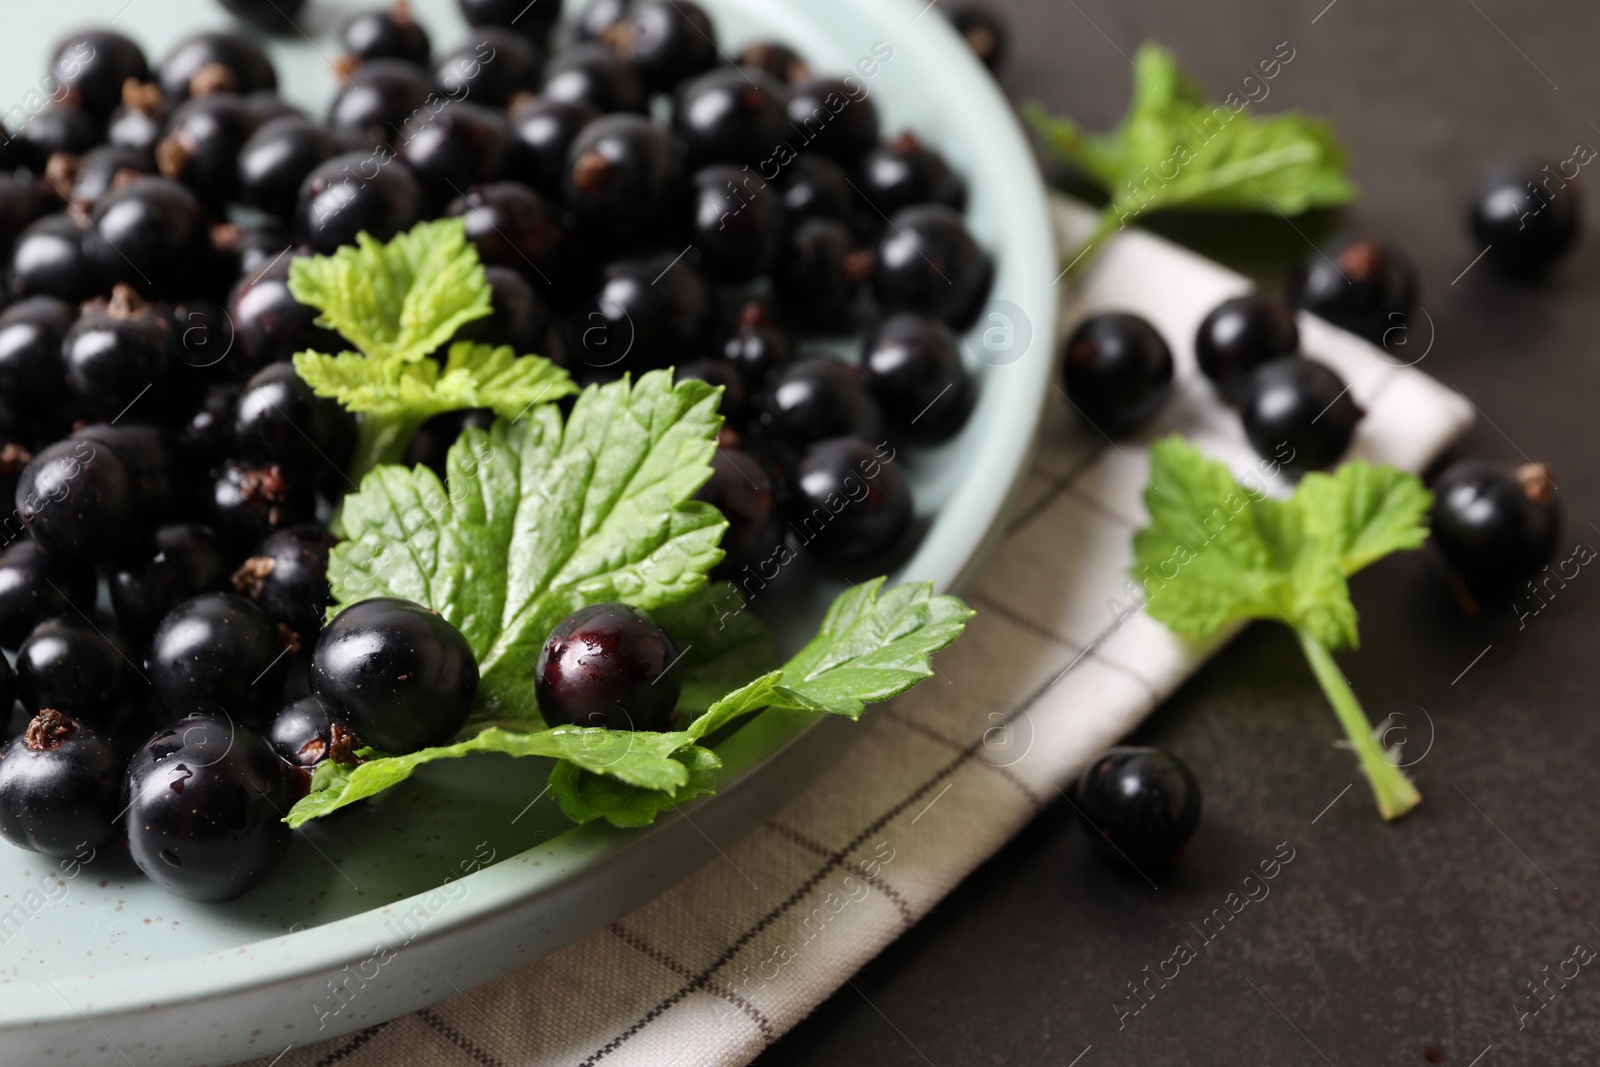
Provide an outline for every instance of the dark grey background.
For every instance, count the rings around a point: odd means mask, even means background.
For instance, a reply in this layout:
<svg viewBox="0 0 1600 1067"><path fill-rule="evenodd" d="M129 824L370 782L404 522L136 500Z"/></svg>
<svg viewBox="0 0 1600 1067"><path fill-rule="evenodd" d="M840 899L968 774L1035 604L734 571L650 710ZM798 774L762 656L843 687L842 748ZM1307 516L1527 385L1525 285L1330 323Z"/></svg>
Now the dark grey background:
<svg viewBox="0 0 1600 1067"><path fill-rule="evenodd" d="M1294 642L1281 626L1254 626L1160 709L1136 739L1170 748L1190 762L1205 786L1205 819L1180 869L1157 887L1092 855L1069 809L1057 804L758 1062L764 1067L796 1065L1151 1065L1594 1064L1600 1057L1600 959L1590 964L1520 1033L1516 1004L1582 940L1600 951L1600 813L1595 803L1600 734L1600 567L1588 567L1521 631L1508 609L1471 621L1453 603L1431 550L1385 561L1353 582L1364 647L1339 659L1372 718L1405 713L1415 758L1434 741L1413 773L1426 801L1399 824L1383 825ZM1600 242L1591 216L1585 242L1549 281L1529 288L1500 280L1485 261L1451 284L1480 251L1462 217L1481 170L1508 153L1564 160L1580 140L1600 148L1600 8L1583 0L1335 0L1145 0L1000 0L1013 28L1003 87L1094 126L1110 126L1125 109L1133 50L1145 38L1164 42L1216 97L1227 93L1283 40L1297 50L1261 110L1300 107L1331 117L1351 149L1362 198L1338 219L1296 220L1314 238L1341 226L1392 239L1416 260L1437 339L1421 367L1471 396L1482 416L1457 453L1552 462L1566 513L1565 544L1600 543L1600 418ZM1263 902L1250 906L1122 1031L1111 1004L1160 959L1200 920L1284 840L1297 850ZM1275 286L1310 251L1303 237L1281 221L1181 220L1158 228ZM1350 781L1358 784L1312 823Z"/></svg>

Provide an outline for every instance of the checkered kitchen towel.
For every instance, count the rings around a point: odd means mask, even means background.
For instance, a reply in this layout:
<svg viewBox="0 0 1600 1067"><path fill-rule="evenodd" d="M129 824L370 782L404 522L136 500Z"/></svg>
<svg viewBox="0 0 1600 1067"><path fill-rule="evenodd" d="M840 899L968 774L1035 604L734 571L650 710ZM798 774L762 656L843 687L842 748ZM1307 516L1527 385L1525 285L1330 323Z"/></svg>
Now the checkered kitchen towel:
<svg viewBox="0 0 1600 1067"><path fill-rule="evenodd" d="M1065 300L1065 327L1101 310L1130 310L1148 317L1172 344L1179 371L1175 395L1144 439L1112 444L1082 426L1059 395L1052 398L1041 447L1003 542L981 580L965 594L978 613L962 639L937 659L938 676L870 719L865 736L813 788L717 861L640 910L522 971L415 1014L319 1046L290 1050L277 1067L375 1067L396 1064L572 1065L616 1067L727 1067L747 1063L823 1001L1047 805L1094 755L1128 733L1226 638L1195 647L1134 609L1124 585L1133 532L1142 522L1148 437L1179 431L1243 475L1258 466L1233 413L1218 403L1193 363L1192 338L1202 317L1221 300L1249 289L1246 280L1144 232L1122 234ZM1303 350L1339 370L1365 411L1353 454L1420 471L1470 423L1474 409L1466 399L1354 337L1302 315ZM1084 210L1061 202L1057 215L1066 245L1092 223ZM1419 335L1402 350L1421 358L1431 339Z"/></svg>

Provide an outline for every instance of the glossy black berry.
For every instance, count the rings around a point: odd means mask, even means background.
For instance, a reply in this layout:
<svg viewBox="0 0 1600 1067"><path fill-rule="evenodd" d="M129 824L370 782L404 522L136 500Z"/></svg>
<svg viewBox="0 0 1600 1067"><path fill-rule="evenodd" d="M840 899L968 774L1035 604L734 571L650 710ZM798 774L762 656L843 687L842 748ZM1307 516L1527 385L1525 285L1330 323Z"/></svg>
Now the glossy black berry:
<svg viewBox="0 0 1600 1067"><path fill-rule="evenodd" d="M387 753L403 753L447 742L464 724L479 683L478 665L466 640L444 617L408 600L384 597L365 600L342 611L323 630L316 644L311 665L311 687L366 744Z"/></svg>
<svg viewBox="0 0 1600 1067"><path fill-rule="evenodd" d="M314 168L337 153L338 146L334 138L323 128L302 117L284 116L265 123L245 143L237 156L238 190L243 200L285 223L293 218L301 184Z"/></svg>
<svg viewBox="0 0 1600 1067"><path fill-rule="evenodd" d="M1009 34L1006 22L990 4L965 0L954 0L940 9L950 21L953 27L962 37L982 64L992 72L999 68L1007 55Z"/></svg>
<svg viewBox="0 0 1600 1067"><path fill-rule="evenodd" d="M301 15L306 0L220 0L222 6L235 16L247 21L260 28L274 33L287 34L295 32L299 28L295 18Z"/></svg>
<svg viewBox="0 0 1600 1067"><path fill-rule="evenodd" d="M645 0L635 5L629 19L613 28L604 38L640 75L649 88L662 92L670 91L681 82L714 66L719 60L714 24L705 10L691 0Z"/></svg>
<svg viewBox="0 0 1600 1067"><path fill-rule="evenodd" d="M669 252L643 260L627 261L609 267L600 294L569 321L568 350L579 364L595 369L642 370L670 365L703 339L709 324L710 298L707 286L695 268L682 261L672 264L673 254Z"/></svg>
<svg viewBox="0 0 1600 1067"><path fill-rule="evenodd" d="M162 618L150 642L146 673L158 699L170 713L178 714L194 701L210 701L241 723L263 728L277 711L286 668L285 641L276 624L256 604L228 592L206 592L184 601Z"/></svg>
<svg viewBox="0 0 1600 1067"><path fill-rule="evenodd" d="M681 180L681 167L670 140L641 115L611 113L585 126L571 145L563 190L566 203L587 223L611 234L625 234L659 226L661 213Z"/></svg>
<svg viewBox="0 0 1600 1067"><path fill-rule="evenodd" d="M769 582L784 562L785 529L779 508L773 476L755 456L738 448L719 447L712 459L713 475L696 494L695 499L710 503L722 513L729 523L721 545L727 556L712 571L712 577L738 582L750 571Z"/></svg>
<svg viewBox="0 0 1600 1067"><path fill-rule="evenodd" d="M155 147L155 157L162 176L184 184L211 210L220 212L237 199L239 188L239 153L256 129L259 119L241 96L231 93L215 93L186 101L169 116L166 134Z"/></svg>
<svg viewBox="0 0 1600 1067"><path fill-rule="evenodd" d="M868 153L860 165L859 188L879 218L891 217L901 210L921 203L941 203L959 210L966 201L965 183L954 173L939 151L923 144L913 133L905 132Z"/></svg>
<svg viewBox="0 0 1600 1067"><path fill-rule="evenodd" d="M781 83L791 85L809 80L810 71L803 57L789 46L780 42L768 40L750 43L743 47L735 57L735 62L741 66L760 69L771 75Z"/></svg>
<svg viewBox="0 0 1600 1067"><path fill-rule="evenodd" d="M1291 357L1260 365L1245 381L1239 410L1247 436L1259 454L1297 472L1325 469L1336 463L1345 452L1364 413L1350 395L1344 379L1322 363Z"/></svg>
<svg viewBox="0 0 1600 1067"><path fill-rule="evenodd" d="M581 608L555 627L545 642L535 667L535 693L545 723L639 731L667 731L684 682L679 648L671 636L641 610L621 603L602 603Z"/></svg>
<svg viewBox="0 0 1600 1067"><path fill-rule="evenodd" d="M152 635L162 618L183 602L201 593L225 589L229 576L229 561L211 528L187 522L158 526L142 553L115 568L110 575L108 587L112 607L121 626L140 645Z"/></svg>
<svg viewBox="0 0 1600 1067"><path fill-rule="evenodd" d="M1418 285L1415 267L1400 251L1370 238L1353 238L1334 243L1309 259L1294 282L1295 304L1339 326L1381 345L1391 330L1404 327L1417 296Z"/></svg>
<svg viewBox="0 0 1600 1067"><path fill-rule="evenodd" d="M559 18L562 8L561 0L543 0L531 6L518 0L458 0L458 5L464 18L473 26L499 26L516 30L536 42L543 42Z"/></svg>
<svg viewBox="0 0 1600 1067"><path fill-rule="evenodd" d="M582 42L562 50L552 57L546 69L540 96L543 100L589 107L599 114L622 111L644 113L647 102L646 89L637 72L619 60L609 48L593 42Z"/></svg>
<svg viewBox="0 0 1600 1067"><path fill-rule="evenodd" d="M1548 468L1541 464L1529 464L1518 467L1476 458L1461 460L1449 467L1433 486L1435 497L1431 520L1433 542L1450 565L1475 595L1493 601L1522 592L1520 587L1550 560L1560 533L1561 509Z"/></svg>
<svg viewBox="0 0 1600 1067"><path fill-rule="evenodd" d="M761 389L774 373L790 364L793 358L793 344L786 334L772 326L764 309L758 304L751 304L741 311L740 319L733 333L723 343L721 352L724 360L739 368L743 379L751 389Z"/></svg>
<svg viewBox="0 0 1600 1067"><path fill-rule="evenodd" d="M814 443L828 438L855 437L876 439L882 428L882 417L877 405L856 371L832 357L814 356L797 361L777 373L767 384L760 412L760 424L773 440L797 452Z"/></svg>
<svg viewBox="0 0 1600 1067"><path fill-rule="evenodd" d="M506 176L528 185L545 197L558 198L561 193L570 146L582 128L600 115L590 103L566 102L540 97L523 98L513 106L509 115L510 136L506 164Z"/></svg>
<svg viewBox="0 0 1600 1067"><path fill-rule="evenodd" d="M129 81L123 89L123 104L113 112L106 126L106 140L111 145L150 154L153 161L153 150L161 135L167 108L167 101L158 83Z"/></svg>
<svg viewBox="0 0 1600 1067"><path fill-rule="evenodd" d="M535 191L520 182L504 181L475 186L460 185L461 195L452 197L445 215L465 218L468 239L476 246L484 264L513 268L536 277L538 271L549 268L562 245L563 229L558 212Z"/></svg>
<svg viewBox="0 0 1600 1067"><path fill-rule="evenodd" d="M327 126L334 135L375 145L390 145L403 141L409 127L432 113L427 103L434 87L427 73L415 65L401 60L379 59L364 63L351 73L328 109Z"/></svg>
<svg viewBox="0 0 1600 1067"><path fill-rule="evenodd" d="M315 515L314 476L277 464L228 459L216 473L211 481L207 511L211 524L229 548L246 550L277 530L313 520Z"/></svg>
<svg viewBox="0 0 1600 1067"><path fill-rule="evenodd" d="M1188 766L1172 754L1153 748L1122 746L1107 750L1082 772L1074 788L1074 802L1082 824L1096 848L1110 856L1124 858L1136 864L1159 864L1173 860L1197 830L1201 813L1201 795L1198 781Z"/></svg>
<svg viewBox="0 0 1600 1067"><path fill-rule="evenodd" d="M0 314L0 403L14 411L35 411L53 406L66 396L66 384L60 359L61 341L74 316L70 306L49 296L23 299Z"/></svg>
<svg viewBox="0 0 1600 1067"><path fill-rule="evenodd" d="M110 619L85 616L76 610L47 619L34 628L16 652L17 697L32 715L51 707L91 725L109 726L136 685L142 688L144 684L133 664L127 642Z"/></svg>
<svg viewBox="0 0 1600 1067"><path fill-rule="evenodd" d="M818 217L807 220L790 231L780 251L771 277L774 296L797 326L810 330L829 330L845 324L864 282L872 276L873 254L859 247L849 228L835 219Z"/></svg>
<svg viewBox="0 0 1600 1067"><path fill-rule="evenodd" d="M445 108L422 123L400 148L400 157L411 169L435 205L441 207L464 195L475 184L495 181L503 174L509 139L509 128L503 113L464 101Z"/></svg>
<svg viewBox="0 0 1600 1067"><path fill-rule="evenodd" d="M878 247L873 278L878 299L887 311L913 311L939 318L960 329L971 322L988 294L994 264L966 229L960 215L945 205L924 205L908 208L894 216Z"/></svg>
<svg viewBox="0 0 1600 1067"><path fill-rule="evenodd" d="M454 104L469 100L486 107L504 108L516 94L535 91L541 79L544 56L539 46L515 31L493 26L482 26L471 32L466 43L440 59L435 68L435 81L439 92Z"/></svg>
<svg viewBox="0 0 1600 1067"><path fill-rule="evenodd" d="M785 109L788 92L784 84L765 71L755 68L722 67L698 76L681 87L675 99L674 130L686 147L689 167L696 168L713 163L748 164L753 168L770 157L789 132ZM762 181L751 172L756 185Z"/></svg>
<svg viewBox="0 0 1600 1067"><path fill-rule="evenodd" d="M133 40L109 29L95 29L77 33L63 40L57 48L50 69L64 87L75 95L77 106L102 123L121 103L124 83L129 79L147 80L150 72L145 54Z"/></svg>
<svg viewBox="0 0 1600 1067"><path fill-rule="evenodd" d="M1259 293L1227 299L1210 312L1201 323L1195 338L1195 353L1199 367L1226 399L1235 400L1244 380L1255 367L1278 358L1295 354L1299 347L1299 334L1292 309L1276 298Z"/></svg>
<svg viewBox="0 0 1600 1067"><path fill-rule="evenodd" d="M869 332L862 346L861 377L868 391L874 397L891 427L904 436L941 441L958 431L965 421L970 407L970 378L962 364L959 340L950 328L938 320L918 315L903 314L887 317Z"/></svg>
<svg viewBox="0 0 1600 1067"><path fill-rule="evenodd" d="M73 303L86 299L101 288L100 278L91 266L85 254L83 240L86 230L68 213L60 213L41 218L24 229L12 247L7 273L11 293L16 297L47 296Z"/></svg>
<svg viewBox="0 0 1600 1067"><path fill-rule="evenodd" d="M82 439L56 442L39 452L23 472L16 489L16 510L37 543L64 567L76 567L111 561L130 549L129 540L143 527L138 473L132 462L111 446Z"/></svg>
<svg viewBox="0 0 1600 1067"><path fill-rule="evenodd" d="M147 297L192 296L205 285L197 284L211 262L206 214L199 200L186 186L161 177L140 177L104 196L94 207L89 230L83 236L84 253L105 287L120 283L130 285Z"/></svg>
<svg viewBox="0 0 1600 1067"><path fill-rule="evenodd" d="M163 92L169 101L181 102L193 95L203 95L207 92L224 91L246 95L262 90L274 90L278 87L276 73L265 51L251 39L241 34L218 32L203 32L188 38L176 46L163 62L159 72L159 81Z"/></svg>
<svg viewBox="0 0 1600 1067"><path fill-rule="evenodd" d="M234 330L235 351L229 355L248 368L257 369L276 362L290 360L295 353L307 350L334 352L343 350L339 336L315 324L317 310L296 301L289 287L288 276L293 256L285 254L256 274L243 277L230 294L226 312Z"/></svg>
<svg viewBox="0 0 1600 1067"><path fill-rule="evenodd" d="M334 454L343 435L347 416L335 401L317 396L295 371L293 364L287 361L270 364L249 378L235 408L233 435L241 458L279 464L314 471L323 465L340 462Z"/></svg>
<svg viewBox="0 0 1600 1067"><path fill-rule="evenodd" d="M89 211L102 198L112 192L118 182L140 175L152 175L158 173L152 151L105 143L93 148L78 159L74 169L70 197L72 204Z"/></svg>
<svg viewBox="0 0 1600 1067"><path fill-rule="evenodd" d="M431 53L431 42L426 30L415 18L406 0L397 0L389 8L359 13L346 22L341 32L340 40L346 52L358 60L392 59L403 60L422 66L427 64Z"/></svg>
<svg viewBox="0 0 1600 1067"><path fill-rule="evenodd" d="M545 351L550 325L549 311L525 277L509 267L490 265L484 269L491 291L492 315L466 324L458 331L457 338L495 346L509 345L517 355L541 354Z"/></svg>
<svg viewBox="0 0 1600 1067"><path fill-rule="evenodd" d="M21 181L11 174L0 174L0 247L10 247L16 236L44 210L46 200L31 182Z"/></svg>
<svg viewBox="0 0 1600 1067"><path fill-rule="evenodd" d="M35 715L24 732L0 749L0 835L19 847L57 857L85 858L115 835L125 761L113 739L53 708Z"/></svg>
<svg viewBox="0 0 1600 1067"><path fill-rule="evenodd" d="M1134 432L1156 415L1170 394L1173 375L1173 360L1167 343L1147 320L1133 314L1109 313L1092 317L1077 328L1064 347L1063 379L1067 397L1082 416L1101 433L1117 437Z"/></svg>
<svg viewBox="0 0 1600 1067"><path fill-rule="evenodd" d="M85 304L82 314L63 339L61 353L67 387L86 409L105 419L116 418L165 375L170 355L170 323L161 310L144 303L130 287L118 284L110 300L100 299Z"/></svg>
<svg viewBox="0 0 1600 1067"><path fill-rule="evenodd" d="M1535 277L1551 267L1570 250L1582 226L1582 192L1576 181L1567 180L1548 166L1527 160L1515 160L1500 164L1488 174L1471 208L1469 219L1474 237L1487 248L1488 259L1510 276L1522 278Z"/></svg>
<svg viewBox="0 0 1600 1067"><path fill-rule="evenodd" d="M95 578L93 570L86 566L69 566L49 557L34 540L25 537L11 543L0 556L0 647L16 649L37 624L50 617L74 611L73 605L82 605L86 608L94 602Z"/></svg>
<svg viewBox="0 0 1600 1067"><path fill-rule="evenodd" d="M266 538L232 575L232 585L235 592L255 603L274 621L295 632L305 645L320 630L325 612L332 600L327 572L329 552L336 540L326 528L315 525L301 525L278 531Z"/></svg>
<svg viewBox="0 0 1600 1067"><path fill-rule="evenodd" d="M783 207L776 189L732 164L715 164L696 172L692 179L694 200L692 237L701 268L711 279L731 283L749 282L768 272L782 249L785 237Z"/></svg>
<svg viewBox="0 0 1600 1067"><path fill-rule="evenodd" d="M835 438L812 445L789 475L789 495L784 507L787 524L805 551L826 563L847 566L881 562L901 544L913 524L912 492L895 461L894 449L853 438Z"/></svg>
<svg viewBox="0 0 1600 1067"><path fill-rule="evenodd" d="M84 440L109 446L130 462L137 477L137 490L145 516L153 519L167 513L176 500L173 479L176 468L172 449L165 433L155 426L138 421L138 415L133 415L114 424L101 422L81 426L71 434L70 440Z"/></svg>
<svg viewBox="0 0 1600 1067"><path fill-rule="evenodd" d="M354 244L357 235L364 232L381 241L388 241L423 218L427 200L419 183L404 163L395 159L380 166L369 151L336 155L313 170L301 185L295 220L296 237L319 253L330 254L341 245Z"/></svg>
<svg viewBox="0 0 1600 1067"><path fill-rule="evenodd" d="M136 750L129 763L122 799L128 808L125 817L130 855L146 876L164 889L184 898L212 903L235 899L266 880L287 850L293 833L282 820L292 801L284 764L266 739L220 710L196 712L173 722Z"/></svg>
<svg viewBox="0 0 1600 1067"><path fill-rule="evenodd" d="M353 762L352 751L362 745L323 701L315 696L306 696L284 707L274 719L268 732L268 739L281 758L294 766L311 769L326 759L347 763Z"/></svg>
<svg viewBox="0 0 1600 1067"><path fill-rule="evenodd" d="M794 86L787 104L787 117L801 140L794 146L823 154L848 167L852 167L878 143L879 121L876 108L863 84L857 80L826 77L813 79Z"/></svg>
<svg viewBox="0 0 1600 1067"><path fill-rule="evenodd" d="M598 40L607 35L607 31L622 24L628 15L629 0L594 0L583 8L576 20L577 39L585 42Z"/></svg>
<svg viewBox="0 0 1600 1067"><path fill-rule="evenodd" d="M59 153L82 155L100 143L102 134L98 124L85 112L69 107L52 107L34 116L15 135L21 165L37 173L44 173L48 169L51 158Z"/></svg>
<svg viewBox="0 0 1600 1067"><path fill-rule="evenodd" d="M833 159L815 152L802 152L786 167L781 176L786 216L791 227L813 218L826 218L848 223L852 222L856 214L854 207L857 197L845 170Z"/></svg>

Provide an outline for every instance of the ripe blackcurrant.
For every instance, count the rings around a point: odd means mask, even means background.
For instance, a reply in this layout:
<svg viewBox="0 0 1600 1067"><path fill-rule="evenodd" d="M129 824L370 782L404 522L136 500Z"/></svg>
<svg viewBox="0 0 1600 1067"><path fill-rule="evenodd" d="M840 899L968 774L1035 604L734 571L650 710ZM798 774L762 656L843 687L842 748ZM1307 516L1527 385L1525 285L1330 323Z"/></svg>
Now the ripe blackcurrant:
<svg viewBox="0 0 1600 1067"><path fill-rule="evenodd" d="M583 607L556 626L545 642L535 667L535 689L540 711L547 723L637 731L664 731L668 728L684 682L679 649L670 635L641 610L622 603L603 603Z"/></svg>

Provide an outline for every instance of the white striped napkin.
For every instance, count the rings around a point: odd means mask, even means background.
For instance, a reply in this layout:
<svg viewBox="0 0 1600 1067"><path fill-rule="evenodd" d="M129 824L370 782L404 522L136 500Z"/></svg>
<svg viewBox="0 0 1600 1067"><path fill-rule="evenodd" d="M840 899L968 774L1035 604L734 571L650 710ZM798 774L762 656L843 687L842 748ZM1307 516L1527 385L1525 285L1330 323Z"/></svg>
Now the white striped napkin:
<svg viewBox="0 0 1600 1067"><path fill-rule="evenodd" d="M1001 546L968 598L979 613L962 639L937 659L938 676L863 722L866 735L814 787L710 866L638 911L516 974L403 1018L322 1045L288 1050L276 1067L387 1067L393 1063L637 1067L729 1067L747 1063L832 993L1012 836L1098 752L1128 733L1225 639L1185 644L1136 609L1124 585L1132 532L1142 523L1148 437L1178 431L1243 474L1258 463L1232 412L1217 401L1193 364L1192 339L1199 321L1217 302L1250 288L1243 278L1143 231L1131 230L1117 238L1064 302L1067 329L1094 311L1129 310L1148 317L1171 343L1178 366L1176 393L1145 438L1112 444L1082 426L1060 396L1053 398L1038 454ZM1418 471L1469 425L1474 410L1464 398L1353 336L1302 315L1302 348L1339 371L1365 410L1352 454ZM1092 224L1087 211L1062 201L1057 214L1065 246ZM1405 350L1424 354L1428 338L1418 336Z"/></svg>

